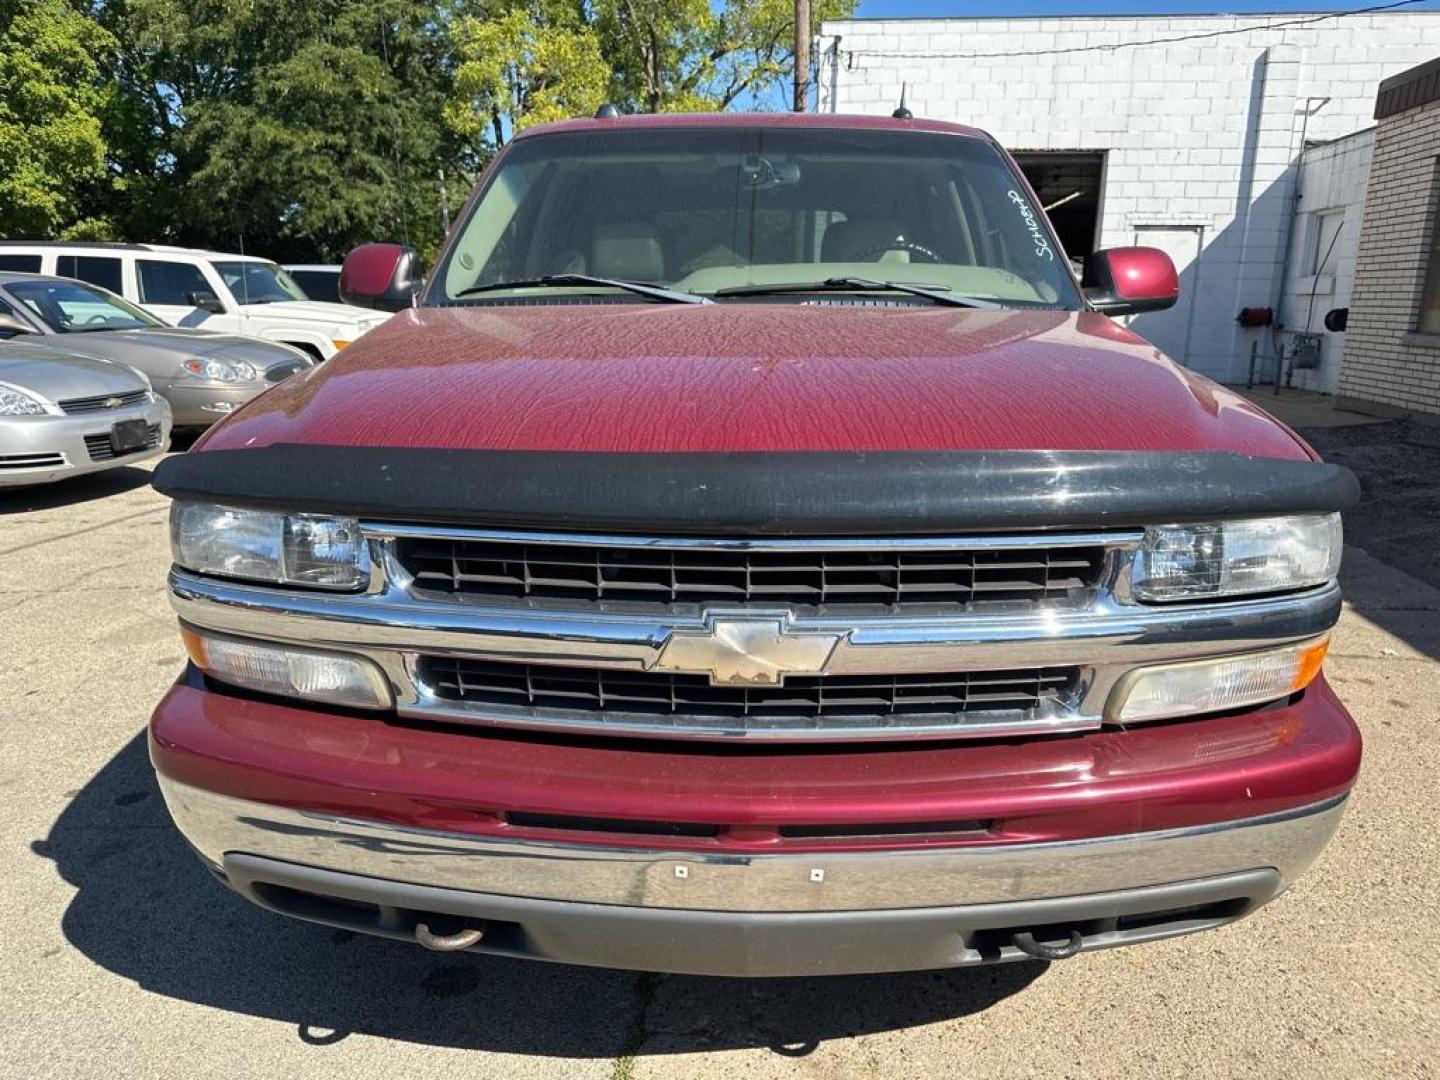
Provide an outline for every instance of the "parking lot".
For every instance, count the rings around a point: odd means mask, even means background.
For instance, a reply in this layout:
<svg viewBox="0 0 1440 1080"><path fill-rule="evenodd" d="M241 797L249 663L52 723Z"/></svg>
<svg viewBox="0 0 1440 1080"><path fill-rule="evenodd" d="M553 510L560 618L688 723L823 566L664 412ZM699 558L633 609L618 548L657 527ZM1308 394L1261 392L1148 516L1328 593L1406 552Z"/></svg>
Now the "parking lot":
<svg viewBox="0 0 1440 1080"><path fill-rule="evenodd" d="M1440 1069L1440 970L1433 943L1440 912L1440 705L1440 590L1352 545L1343 572L1349 600L1326 668L1368 740L1364 773L1338 838L1299 886L1251 919L1214 933L1064 962L882 977L745 982L568 968L472 956L448 957L278 918L234 898L211 880L170 826L145 757L145 717L184 662L165 594L166 502L147 487L145 468L128 468L63 485L0 495L0 748L3 853L0 1074L19 1077L680 1076L1431 1076ZM1395 563L1416 543L1437 551L1432 527L1385 528L1384 507L1365 506L1350 539L1370 538ZM1363 434L1335 435L1341 452L1363 450Z"/></svg>

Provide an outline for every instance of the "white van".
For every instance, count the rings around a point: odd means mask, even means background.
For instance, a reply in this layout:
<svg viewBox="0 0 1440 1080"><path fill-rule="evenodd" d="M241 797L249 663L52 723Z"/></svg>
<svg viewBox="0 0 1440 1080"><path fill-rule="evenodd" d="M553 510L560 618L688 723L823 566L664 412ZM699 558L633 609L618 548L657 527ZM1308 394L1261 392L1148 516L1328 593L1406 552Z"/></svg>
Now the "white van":
<svg viewBox="0 0 1440 1080"><path fill-rule="evenodd" d="M169 323L272 340L294 346L326 360L363 333L388 319L388 314L338 303L310 301L283 269L267 259L160 245L0 241L0 270L52 274L79 279L104 288L142 306Z"/></svg>

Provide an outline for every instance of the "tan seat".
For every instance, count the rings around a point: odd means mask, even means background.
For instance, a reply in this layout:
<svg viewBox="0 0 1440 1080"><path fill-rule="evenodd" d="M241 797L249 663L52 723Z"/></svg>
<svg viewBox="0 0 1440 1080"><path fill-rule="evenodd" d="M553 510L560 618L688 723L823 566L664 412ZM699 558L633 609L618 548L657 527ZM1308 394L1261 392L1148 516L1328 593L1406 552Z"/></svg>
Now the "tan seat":
<svg viewBox="0 0 1440 1080"><path fill-rule="evenodd" d="M860 219L833 223L825 231L822 242L821 257L824 262L884 261L908 261L908 254L901 248L886 250L886 244L904 240L903 229L898 221L883 219ZM904 259L895 257L904 255Z"/></svg>
<svg viewBox="0 0 1440 1080"><path fill-rule="evenodd" d="M593 232L589 273L598 276L649 282L666 280L664 252L656 229L647 222L597 224Z"/></svg>

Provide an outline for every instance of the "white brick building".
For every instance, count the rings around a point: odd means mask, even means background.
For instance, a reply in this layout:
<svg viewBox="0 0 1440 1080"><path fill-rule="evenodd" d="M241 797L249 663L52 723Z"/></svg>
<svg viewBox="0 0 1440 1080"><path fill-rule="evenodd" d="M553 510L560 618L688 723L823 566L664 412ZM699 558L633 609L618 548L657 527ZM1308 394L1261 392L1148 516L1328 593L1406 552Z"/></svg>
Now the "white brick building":
<svg viewBox="0 0 1440 1080"><path fill-rule="evenodd" d="M1440 59L1395 76L1380 87L1375 110L1377 123L1346 334L1339 394L1357 407L1379 412L1414 412L1440 419Z"/></svg>
<svg viewBox="0 0 1440 1080"><path fill-rule="evenodd" d="M1312 15L891 20L826 22L820 30L820 111L889 113L899 101L903 83L914 115L972 123L989 131L1019 157L1047 204L1073 196L1051 213L1072 255L1107 246L1141 243L1168 249L1182 272L1182 301L1171 311L1137 317L1133 326L1165 350L1205 374L1230 382L1246 380L1252 339L1266 355L1286 336L1240 328L1234 319L1242 307L1292 309L1282 303L1283 253L1303 242L1293 236L1297 161L1304 144L1341 138L1371 125L1377 85L1383 79L1440 53L1440 12L1394 13L1335 18ZM1333 357L1317 378L1334 385Z"/></svg>
<svg viewBox="0 0 1440 1080"><path fill-rule="evenodd" d="M1339 384L1345 335L1325 330L1324 317L1329 310L1349 306L1375 134L1373 126L1321 145L1308 147L1299 158L1299 198L1277 318L1287 329L1274 335L1268 352L1282 355L1289 383L1300 388L1335 393ZM1315 367L1306 367L1304 343L1307 339L1316 343ZM1273 360L1262 372L1267 378L1274 372Z"/></svg>

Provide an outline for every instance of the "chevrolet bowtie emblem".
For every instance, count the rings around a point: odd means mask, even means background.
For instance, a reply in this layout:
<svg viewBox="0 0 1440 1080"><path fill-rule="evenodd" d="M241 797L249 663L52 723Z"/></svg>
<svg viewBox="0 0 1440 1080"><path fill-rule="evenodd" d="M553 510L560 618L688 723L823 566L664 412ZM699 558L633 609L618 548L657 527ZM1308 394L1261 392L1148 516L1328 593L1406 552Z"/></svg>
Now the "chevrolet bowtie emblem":
<svg viewBox="0 0 1440 1080"><path fill-rule="evenodd" d="M712 685L780 685L786 675L817 675L823 673L835 648L845 634L825 631L806 632L790 629L788 616L739 617L707 615L705 630L681 630L672 631L653 666L655 670L708 675Z"/></svg>

